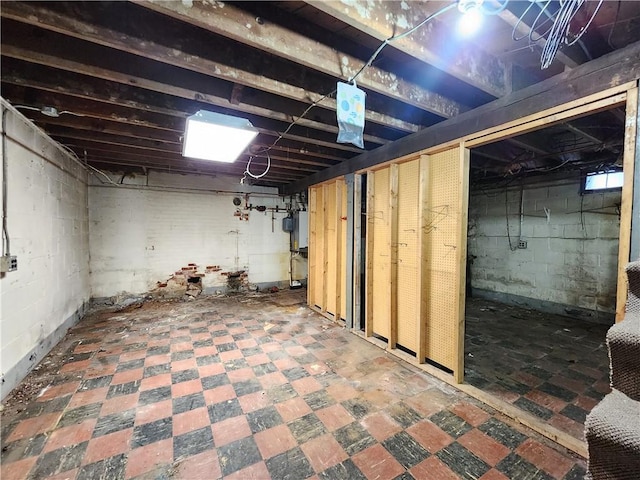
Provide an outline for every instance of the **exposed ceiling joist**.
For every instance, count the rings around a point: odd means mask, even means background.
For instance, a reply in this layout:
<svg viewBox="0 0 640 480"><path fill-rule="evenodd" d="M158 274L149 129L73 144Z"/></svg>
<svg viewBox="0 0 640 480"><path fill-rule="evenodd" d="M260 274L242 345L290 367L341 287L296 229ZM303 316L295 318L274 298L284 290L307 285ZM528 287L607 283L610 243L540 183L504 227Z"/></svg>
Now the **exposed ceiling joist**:
<svg viewBox="0 0 640 480"><path fill-rule="evenodd" d="M278 56L339 79L347 80L361 68L364 62L361 60L278 25L266 22L258 23L255 17L227 3L142 1L136 3L147 8L208 30L269 53ZM365 70L358 79L358 85L445 118L449 118L465 110L463 106L452 100L402 79L392 72L387 72L373 66Z"/></svg>
<svg viewBox="0 0 640 480"><path fill-rule="evenodd" d="M10 65L3 65L2 81L19 85L28 85L33 88L39 88L47 91L76 96L85 99L98 100L110 105L114 104L119 106L135 108L148 112L152 112L179 117L183 119L200 108L204 108L206 104L165 95L160 97L142 89L129 87L125 84L106 80L98 82L94 81L88 82L86 76L81 76L70 71L66 73L49 69L40 72L34 65L27 65L21 66L21 75L14 71L14 67ZM302 144L300 148L310 151L317 150L338 155L350 153L361 153L360 149L349 145L335 143L335 137L327 135L325 139L319 138L317 134L313 137L296 133L299 130L293 129L291 133L284 135L285 140ZM276 137L284 128L282 123L257 118L252 121L261 134ZM24 76L28 72L28 81Z"/></svg>
<svg viewBox="0 0 640 480"><path fill-rule="evenodd" d="M132 85L152 91L190 100L196 98L199 102L223 108L234 109L242 112L288 123L296 119L284 113L241 102L234 104L227 98L221 97L211 93L207 93L202 90L198 91L172 84L135 76L82 63L10 45L5 45L2 51L2 55L13 58L84 75L127 85ZM337 125L331 125L304 118L296 122L301 126L336 134L338 129ZM365 134L363 138L365 141L381 145L387 143L387 139Z"/></svg>
<svg viewBox="0 0 640 480"><path fill-rule="evenodd" d="M511 67L495 57L471 44L460 44L451 49L452 36L450 27L436 18L409 36L394 41L388 48L395 48L417 59L433 66L495 97L500 97L506 94L510 88L507 82L509 78ZM309 0L308 3L317 9L381 41L410 30L434 13L434 8L428 3L413 2L409 3L388 1L374 2L364 0L346 1L327 1ZM453 14L459 14L455 8Z"/></svg>
<svg viewBox="0 0 640 480"><path fill-rule="evenodd" d="M151 41L147 39L134 37L108 28L90 24L77 18L71 19L57 12L31 4L14 3L3 7L0 13L3 17L97 44L106 47L206 75L221 79L283 97L306 103L310 103L320 100L323 94L277 80L282 66L274 67L265 62L260 64L260 75L251 71L249 65L258 59L248 59L243 56L234 56L231 66L193 53L197 48L203 49L201 43L196 39L191 40L185 34L181 40L183 47L190 47L188 52ZM408 132L416 132L420 126L398 118L369 109L366 113L366 121ZM334 98L326 98L318 104L325 109L336 111L336 103ZM38 49L37 45L32 45L39 40L35 37L31 43L32 50ZM83 51L75 51L74 54L81 55ZM51 44L49 48L55 48L57 44ZM106 56L101 61L109 60Z"/></svg>

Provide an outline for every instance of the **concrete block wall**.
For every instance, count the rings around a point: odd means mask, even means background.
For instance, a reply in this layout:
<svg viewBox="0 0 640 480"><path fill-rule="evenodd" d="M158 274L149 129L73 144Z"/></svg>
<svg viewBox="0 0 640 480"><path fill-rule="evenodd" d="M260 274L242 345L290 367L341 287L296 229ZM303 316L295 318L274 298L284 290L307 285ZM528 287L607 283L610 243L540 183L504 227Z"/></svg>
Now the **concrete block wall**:
<svg viewBox="0 0 640 480"><path fill-rule="evenodd" d="M7 187L8 228L10 240L10 253L18 258L18 270L0 275L0 370L2 377L1 398L5 397L63 336L67 329L81 318L90 296L89 283L89 249L86 171L54 142L19 113L9 107L6 116L7 152L2 152L8 168ZM8 107L2 99L2 110Z"/></svg>
<svg viewBox="0 0 640 480"><path fill-rule="evenodd" d="M200 272L205 272L207 266L220 266L219 270L206 272L202 280L205 293L226 289L228 278L224 273L242 270L247 272L246 282L251 285L289 284L289 234L281 229L285 205L275 188L249 187L239 184L239 178L229 178L171 174L152 171L148 175L113 179L119 186L114 185L99 177L92 178L89 193L90 238L91 252L91 290L93 298L101 298L124 294L138 294L153 291L160 282L165 282L177 271L189 264L195 264ZM252 206L277 207L281 210L272 217L271 211L244 210L246 193ZM240 197L243 203L237 208L233 203L233 197ZM238 212L242 215L248 214L248 218L235 216ZM298 275L304 266L297 265Z"/></svg>
<svg viewBox="0 0 640 480"><path fill-rule="evenodd" d="M581 195L579 178L544 184L525 184L523 190L523 221L520 227L520 188L471 191L469 211L468 250L475 258L471 267L471 285L481 293L492 292L499 294L493 298L504 300L516 299L533 307L549 308L559 313L571 314L591 320L611 322L615 311L619 225L618 208L621 198L621 192L593 193ZM519 238L527 242L527 249L516 249ZM507 228L507 210L509 214Z"/></svg>

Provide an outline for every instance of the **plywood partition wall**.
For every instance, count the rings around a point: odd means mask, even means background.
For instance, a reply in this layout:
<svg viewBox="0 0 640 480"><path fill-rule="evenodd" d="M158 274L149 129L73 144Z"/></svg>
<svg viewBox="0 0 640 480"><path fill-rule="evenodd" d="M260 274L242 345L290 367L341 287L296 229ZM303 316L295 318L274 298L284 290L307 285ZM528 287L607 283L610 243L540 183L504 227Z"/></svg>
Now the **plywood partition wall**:
<svg viewBox="0 0 640 480"><path fill-rule="evenodd" d="M464 352L464 293L466 267L469 151L467 149L455 148L429 156L426 166L428 183L423 200L422 224L423 248L421 271L422 281L422 296L423 314L426 320L425 337L425 354L427 358L451 370L458 381L462 381Z"/></svg>
<svg viewBox="0 0 640 480"><path fill-rule="evenodd" d="M373 177L372 193L371 208L367 210L368 227L367 237L371 239L368 246L370 250L367 261L370 265L370 282L371 291L366 293L371 305L371 323L372 333L386 339L390 337L391 315L391 236L390 179L390 168L388 167L369 175L368 178Z"/></svg>
<svg viewBox="0 0 640 480"><path fill-rule="evenodd" d="M308 304L313 308L326 316L335 320L344 320L346 309L346 225L347 205L346 182L341 178L331 182L311 187L309 191L309 215Z"/></svg>
<svg viewBox="0 0 640 480"><path fill-rule="evenodd" d="M459 147L429 156L424 155L368 172L367 275L366 289L367 315L365 334L387 342L387 349L400 349L415 356L420 363L428 361L451 371L458 382L462 381L464 344L464 300L469 154L468 150Z"/></svg>

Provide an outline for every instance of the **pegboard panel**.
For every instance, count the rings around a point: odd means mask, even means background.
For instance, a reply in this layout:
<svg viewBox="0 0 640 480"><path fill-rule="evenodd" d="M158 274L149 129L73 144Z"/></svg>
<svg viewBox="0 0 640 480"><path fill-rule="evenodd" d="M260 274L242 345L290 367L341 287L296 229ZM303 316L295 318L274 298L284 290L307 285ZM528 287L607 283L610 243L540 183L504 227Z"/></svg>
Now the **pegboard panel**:
<svg viewBox="0 0 640 480"><path fill-rule="evenodd" d="M390 238L391 234L390 217L389 167L376 170L373 193L373 210L366 213L373 218L373 231L368 231L366 235L373 235L373 269L372 273L373 277L371 297L372 307L372 322L373 332L388 339L390 335L390 293L391 271L391 259Z"/></svg>
<svg viewBox="0 0 640 480"><path fill-rule="evenodd" d="M461 156L459 147L430 156L426 164L428 169L428 186L424 205L422 233L425 237L423 257L427 260L423 263L424 303L426 325L425 329L426 357L454 371L458 364L458 337L459 303L461 284L460 249L466 247L461 242L459 224L463 219L462 210L468 208L462 202Z"/></svg>
<svg viewBox="0 0 640 480"><path fill-rule="evenodd" d="M415 352L418 350L419 294L419 229L419 159L398 165L398 228L397 237L398 241L397 268L397 291L392 293L397 295L398 344Z"/></svg>
<svg viewBox="0 0 640 480"><path fill-rule="evenodd" d="M326 249L327 257L325 263L326 306L324 305L327 312L334 315L336 314L336 303L337 289L336 280L337 270L341 267L338 265L337 246L338 245L337 232L338 214L336 202L336 197L337 181L329 184L324 184L325 206L325 240L327 243Z"/></svg>
<svg viewBox="0 0 640 480"><path fill-rule="evenodd" d="M347 186L344 179L339 179L338 184L341 191L340 200L341 198L341 206L339 220L341 223L340 233L341 239L340 247L341 257L340 263L341 267L341 272L340 277L341 281L340 286L340 317L344 320L346 320L346 315L347 287L346 283L347 273L347 219Z"/></svg>

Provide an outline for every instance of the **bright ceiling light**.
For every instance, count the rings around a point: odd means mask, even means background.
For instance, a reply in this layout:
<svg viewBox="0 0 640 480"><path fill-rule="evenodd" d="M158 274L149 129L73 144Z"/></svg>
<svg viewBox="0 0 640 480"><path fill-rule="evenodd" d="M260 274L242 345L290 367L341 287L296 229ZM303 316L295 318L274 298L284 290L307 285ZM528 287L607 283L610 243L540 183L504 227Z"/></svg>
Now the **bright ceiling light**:
<svg viewBox="0 0 640 480"><path fill-rule="evenodd" d="M183 156L198 159L230 163L235 161L256 136L258 132L247 119L240 118L202 110L187 118L183 146Z"/></svg>
<svg viewBox="0 0 640 480"><path fill-rule="evenodd" d="M483 0L458 0L458 10L463 14L458 23L458 31L465 36L471 36L476 33L482 24L483 16L481 8Z"/></svg>

